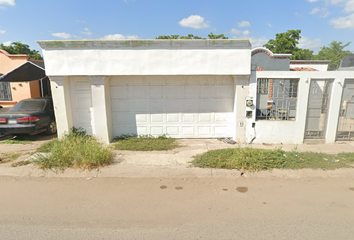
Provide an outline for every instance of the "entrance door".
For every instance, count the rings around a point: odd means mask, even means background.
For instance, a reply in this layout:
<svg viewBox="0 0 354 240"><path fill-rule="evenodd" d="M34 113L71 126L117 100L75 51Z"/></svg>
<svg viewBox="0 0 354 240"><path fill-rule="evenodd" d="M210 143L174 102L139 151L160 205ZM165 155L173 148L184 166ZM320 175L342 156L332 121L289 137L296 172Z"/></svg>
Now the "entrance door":
<svg viewBox="0 0 354 240"><path fill-rule="evenodd" d="M339 115L339 119L338 124L336 140L354 140L354 79L350 79L352 80L346 80L344 85L341 103L341 107Z"/></svg>
<svg viewBox="0 0 354 240"><path fill-rule="evenodd" d="M327 123L328 111L333 80L312 80L310 85L310 89L308 103L306 124L305 135L305 139L324 139L326 133Z"/></svg>

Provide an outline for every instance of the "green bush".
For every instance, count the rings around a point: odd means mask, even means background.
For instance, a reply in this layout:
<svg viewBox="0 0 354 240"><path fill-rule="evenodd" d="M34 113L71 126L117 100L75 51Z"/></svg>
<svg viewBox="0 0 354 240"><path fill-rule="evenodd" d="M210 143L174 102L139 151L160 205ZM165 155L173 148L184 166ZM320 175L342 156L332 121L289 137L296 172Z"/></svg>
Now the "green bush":
<svg viewBox="0 0 354 240"><path fill-rule="evenodd" d="M353 167L352 163L354 162L354 153L342 153L337 155L333 155L321 153L309 152L301 152L293 151L287 152L280 149L271 150L261 149L255 149L248 147L244 148L222 149L210 151L203 154L195 156L192 165L196 167L207 168L213 168L232 169L256 171L268 170L276 168L287 169L300 169L304 168L321 169L332 169L344 167Z"/></svg>
<svg viewBox="0 0 354 240"><path fill-rule="evenodd" d="M128 134L130 135L122 135L118 137L115 138L114 141L113 145L115 149L119 150L142 151L159 151L170 150L179 147L175 139L165 136L167 135L163 135L156 137L155 137L151 135L143 135L137 136L133 134Z"/></svg>
<svg viewBox="0 0 354 240"><path fill-rule="evenodd" d="M77 168L92 169L108 165L112 163L112 150L109 146L105 146L95 138L88 135L83 130L72 129L70 133L66 135L59 140L53 140L42 145L37 151L42 152L49 153L45 155L38 155L37 160L33 162L43 169L56 169L63 170L67 168Z"/></svg>

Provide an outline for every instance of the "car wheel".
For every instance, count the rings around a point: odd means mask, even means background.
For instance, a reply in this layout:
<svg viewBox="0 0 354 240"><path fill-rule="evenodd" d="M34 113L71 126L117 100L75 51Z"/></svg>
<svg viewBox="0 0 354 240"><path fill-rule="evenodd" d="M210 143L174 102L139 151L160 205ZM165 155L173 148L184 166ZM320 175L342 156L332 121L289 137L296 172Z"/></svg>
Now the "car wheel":
<svg viewBox="0 0 354 240"><path fill-rule="evenodd" d="M46 133L49 134L55 134L57 131L56 122L52 120L49 124L47 128L47 129Z"/></svg>

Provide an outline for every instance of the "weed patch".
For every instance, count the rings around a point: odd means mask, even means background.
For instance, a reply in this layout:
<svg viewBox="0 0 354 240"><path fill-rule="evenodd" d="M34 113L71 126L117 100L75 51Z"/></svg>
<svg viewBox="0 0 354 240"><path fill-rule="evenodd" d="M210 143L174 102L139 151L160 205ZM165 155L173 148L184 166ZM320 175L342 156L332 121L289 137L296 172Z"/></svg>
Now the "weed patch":
<svg viewBox="0 0 354 240"><path fill-rule="evenodd" d="M342 153L337 155L333 155L321 153L307 152L301 152L293 151L287 152L280 149L271 150L247 148L236 148L232 149L222 149L210 151L200 155L195 156L192 165L196 167L208 168L236 169L241 170L258 171L274 169L301 169L305 168L320 169L331 169L353 167L354 159L354 153Z"/></svg>
<svg viewBox="0 0 354 240"><path fill-rule="evenodd" d="M24 166L32 163L32 161L26 160L25 161L21 161L11 164L12 167L15 167Z"/></svg>
<svg viewBox="0 0 354 240"><path fill-rule="evenodd" d="M0 156L0 163L10 162L15 160L19 158L21 155L21 153L9 153L1 155Z"/></svg>
<svg viewBox="0 0 354 240"><path fill-rule="evenodd" d="M114 141L113 145L115 149L119 150L142 151L161 151L170 150L179 147L179 146L176 141L176 139L170 138L165 135L160 136L156 137L149 135L136 136L134 135L122 135L122 136L115 138Z"/></svg>
<svg viewBox="0 0 354 240"><path fill-rule="evenodd" d="M63 170L67 168L73 168L92 169L108 165L112 163L112 149L109 147L102 144L93 137L88 135L84 132L73 129L70 133L66 135L59 140L55 139L44 144L36 151L47 153L47 154L38 155L34 163L42 169L52 169Z"/></svg>

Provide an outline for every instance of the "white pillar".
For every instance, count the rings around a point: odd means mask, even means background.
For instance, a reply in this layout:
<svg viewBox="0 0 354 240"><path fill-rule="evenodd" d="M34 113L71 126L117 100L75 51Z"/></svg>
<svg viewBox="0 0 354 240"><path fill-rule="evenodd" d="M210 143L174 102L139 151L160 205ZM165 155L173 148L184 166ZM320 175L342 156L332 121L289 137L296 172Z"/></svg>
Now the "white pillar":
<svg viewBox="0 0 354 240"><path fill-rule="evenodd" d="M103 142L108 144L112 139L112 126L111 107L110 98L109 81L109 77L105 76L89 76L90 81L91 85L92 101L94 128L93 131L98 139Z"/></svg>
<svg viewBox="0 0 354 240"><path fill-rule="evenodd" d="M61 138L64 134L68 133L73 126L73 122L70 95L69 80L67 76L49 76L51 83L51 89L53 102L56 121L57 127L58 138Z"/></svg>
<svg viewBox="0 0 354 240"><path fill-rule="evenodd" d="M235 76L234 79L235 91L234 108L235 118L235 122L236 126L235 127L236 131L235 136L235 140L238 142L245 142L246 140L246 109L245 102L248 95L249 89L249 76Z"/></svg>
<svg viewBox="0 0 354 240"><path fill-rule="evenodd" d="M329 109L328 112L327 129L326 136L326 143L332 143L336 141L336 137L338 124L340 107L341 107L341 102L344 84L345 84L345 79L343 78L336 78L333 83L332 92Z"/></svg>

